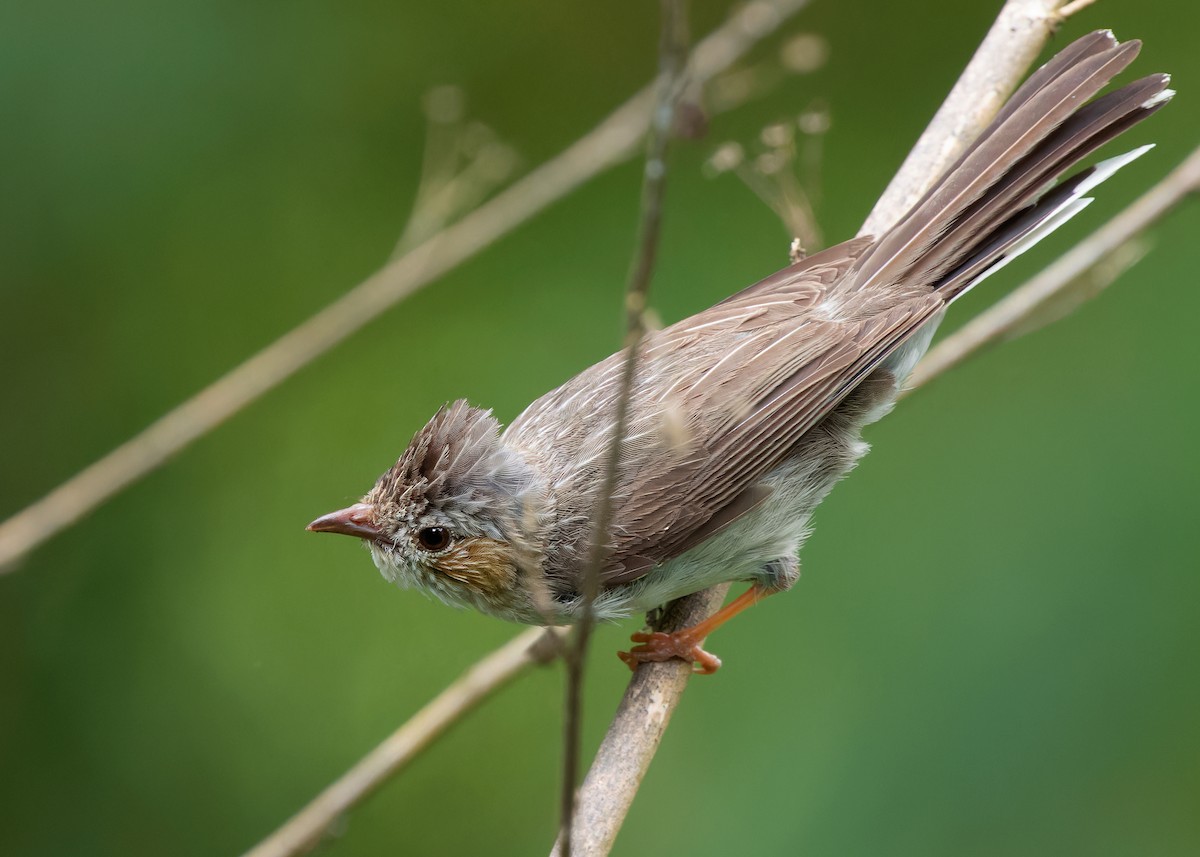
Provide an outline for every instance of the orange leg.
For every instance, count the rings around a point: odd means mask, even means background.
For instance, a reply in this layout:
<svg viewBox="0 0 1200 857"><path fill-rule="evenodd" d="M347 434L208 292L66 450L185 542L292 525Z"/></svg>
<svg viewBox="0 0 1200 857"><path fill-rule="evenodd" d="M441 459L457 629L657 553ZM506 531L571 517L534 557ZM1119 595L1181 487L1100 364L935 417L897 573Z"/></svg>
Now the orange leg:
<svg viewBox="0 0 1200 857"><path fill-rule="evenodd" d="M618 652L618 656L633 670L641 663L666 661L672 658L680 658L698 665L696 672L707 675L715 672L721 667L721 660L716 656L704 650L701 645L705 638L713 631L742 611L755 604L773 591L757 584L707 619L695 625L672 633L656 632L639 632L631 635L631 642L642 644L633 647L627 652Z"/></svg>

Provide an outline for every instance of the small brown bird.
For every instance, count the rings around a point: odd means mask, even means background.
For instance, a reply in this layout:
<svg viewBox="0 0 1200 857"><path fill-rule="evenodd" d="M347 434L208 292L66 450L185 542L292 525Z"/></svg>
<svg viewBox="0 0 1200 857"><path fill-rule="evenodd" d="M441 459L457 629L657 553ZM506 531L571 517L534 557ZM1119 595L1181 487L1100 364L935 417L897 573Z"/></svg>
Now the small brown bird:
<svg viewBox="0 0 1200 857"><path fill-rule="evenodd" d="M1030 77L981 136L896 226L877 239L865 236L819 252L643 340L612 504L612 520L594 615L605 621L625 617L721 582L747 580L753 586L706 623L672 634L636 634L627 664L681 657L712 673L721 662L698 645L712 629L764 595L789 588L798 576L797 552L808 534L812 510L868 450L860 430L887 413L950 303L1085 208L1089 190L1151 147L1147 146L1093 166L1056 185L1055 179L1091 152L1160 108L1172 96L1167 75L1152 75L1091 101L1138 54L1140 42L1117 43L1110 31L1079 38ZM606 452L612 440L623 355L615 354L532 403L505 431L488 412L459 401L440 409L360 503L317 519L307 529L362 537L384 578L509 620L532 624L568 624L581 617L581 588Z"/></svg>

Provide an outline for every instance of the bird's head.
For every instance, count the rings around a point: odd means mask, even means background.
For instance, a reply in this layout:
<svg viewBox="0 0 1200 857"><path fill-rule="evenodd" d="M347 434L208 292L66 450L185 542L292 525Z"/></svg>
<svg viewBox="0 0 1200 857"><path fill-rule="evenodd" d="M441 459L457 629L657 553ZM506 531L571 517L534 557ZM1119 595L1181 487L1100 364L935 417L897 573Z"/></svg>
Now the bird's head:
<svg viewBox="0 0 1200 857"><path fill-rule="evenodd" d="M498 421L487 411L473 408L462 400L442 408L414 437L397 463L383 474L361 502L319 518L307 526L309 531L342 533L364 539L382 576L404 588L417 587L453 605L468 605L509 618L529 600L519 580L537 561L537 533L545 501L536 474L519 452L506 446L500 436Z"/></svg>

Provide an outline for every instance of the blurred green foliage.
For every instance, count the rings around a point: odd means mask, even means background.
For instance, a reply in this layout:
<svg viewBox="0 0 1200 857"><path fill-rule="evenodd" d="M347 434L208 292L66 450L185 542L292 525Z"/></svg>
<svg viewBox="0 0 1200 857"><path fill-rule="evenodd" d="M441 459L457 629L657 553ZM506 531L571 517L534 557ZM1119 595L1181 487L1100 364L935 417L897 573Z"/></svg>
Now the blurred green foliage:
<svg viewBox="0 0 1200 857"><path fill-rule="evenodd" d="M713 642L727 668L691 688L618 843L619 854L1186 855L1200 842L1200 578L1194 543L1200 463L1196 424L1198 210L1191 207L1153 232L1154 251L1108 294L1061 324L981 357L905 403L868 436L878 449L822 508L797 589L733 624ZM509 420L529 401L619 344L619 296L633 242L639 170L634 163L602 177L400 307L35 554L0 587L0 853L18 855L236 854L261 838L513 628L390 589L350 541L305 535L305 522L360 495L443 400L465 395ZM653 74L657 9L646 2L385 3L17 0L0 7L0 295L6 419L0 420L0 515L15 512L371 272L391 252L416 186L423 150L422 94L438 83L461 84L472 115L488 123L533 166L566 145ZM677 147L654 303L666 321L693 312L784 264L787 237L772 214L733 178L703 179L701 165L721 140L752 141L760 128L822 100L831 113L817 214L829 239L849 238L970 53L998 4L844 2L817 2L786 29L821 34L832 49L827 65L714 122L707 140ZM538 854L555 830L561 675L545 669L488 703L346 821L328 854ZM1147 187L1198 142L1196 7L1111 0L1067 23L1058 43L1101 25L1146 41L1140 71L1173 70L1181 97L1131 138L1160 148L1112 181L1080 221L956 308L947 327L959 324ZM601 734L628 674L612 655L635 623L601 631L588 684L588 746ZM695 4L697 34L724 19L725 2ZM755 53L770 61L781 38Z"/></svg>

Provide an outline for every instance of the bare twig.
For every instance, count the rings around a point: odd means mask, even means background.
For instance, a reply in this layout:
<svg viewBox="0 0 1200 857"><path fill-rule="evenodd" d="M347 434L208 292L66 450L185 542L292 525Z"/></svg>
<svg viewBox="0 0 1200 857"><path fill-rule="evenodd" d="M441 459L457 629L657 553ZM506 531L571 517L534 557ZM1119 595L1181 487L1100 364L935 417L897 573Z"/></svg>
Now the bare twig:
<svg viewBox="0 0 1200 857"><path fill-rule="evenodd" d="M575 855L603 855L608 854L693 670L692 663L674 659L662 662L642 664L632 678L580 791L572 835ZM721 584L672 603L660 618L659 628L678 629L697 624L721 607L730 585ZM563 857L556 844L551 857Z"/></svg>
<svg viewBox="0 0 1200 857"><path fill-rule="evenodd" d="M1058 13L1060 20L1064 20L1092 5L1097 0L1072 0L1072 2L1067 3L1060 9Z"/></svg>
<svg viewBox="0 0 1200 857"><path fill-rule="evenodd" d="M475 208L490 194L509 180L517 169L519 158L515 150L499 140L491 129L479 122L464 123L466 95L458 86L443 85L433 88L424 98L427 127L420 177L407 223L389 259L393 260L433 236L459 217Z"/></svg>
<svg viewBox="0 0 1200 857"><path fill-rule="evenodd" d="M797 150L796 137L797 127L789 123L776 123L764 128L759 137L768 149L755 157L743 160L732 170L756 196L775 212L789 234L796 237L800 249L809 254L821 248L823 240L810 193L796 172ZM805 133L804 145L809 148L819 138Z"/></svg>
<svg viewBox="0 0 1200 857"><path fill-rule="evenodd" d="M948 98L869 217L860 234L882 233L896 222L988 124L1039 53L1045 41L1059 21L1060 0L1009 0ZM657 749L670 714L678 702L691 674L691 664L669 662L640 664L627 689L617 715L609 729L577 798L579 809L574 831L577 855L605 855L610 850L643 775ZM722 603L728 584L683 598L659 623L659 629L673 631L707 617Z"/></svg>
<svg viewBox="0 0 1200 857"><path fill-rule="evenodd" d="M342 341L390 307L474 255L592 177L634 155L649 126L653 91L648 87L640 91L574 144L469 214L394 261L270 345L33 504L0 523L0 574L11 570L17 560L153 470ZM809 0L753 0L695 47L689 66L693 82L699 86L730 66L793 14L805 6Z"/></svg>
<svg viewBox="0 0 1200 857"><path fill-rule="evenodd" d="M1105 271L1108 261L1189 195L1200 192L1200 148L1197 148L1165 178L1115 217L1025 284L969 322L929 352L910 378L909 389L923 385L972 356L988 345L1015 338L1040 326L1047 307L1055 304L1058 318L1064 308L1058 303L1064 295L1082 282L1085 288L1077 297L1076 305L1102 290L1119 274ZM1101 271L1102 280L1096 281L1092 275Z"/></svg>
<svg viewBox="0 0 1200 857"><path fill-rule="evenodd" d="M594 510L590 549L582 580L583 600L580 619L576 624L574 644L565 651L567 669L559 841L562 857L570 857L572 850L571 836L579 771L582 718L582 690L588 645L596 622L592 607L601 590L601 569L607 557L614 493L620 468L621 450L627 426L629 408L636 377L637 351L647 331L645 311L658 250L666 185L668 147L676 121L678 103L684 89L689 32L686 0L661 0L662 23L659 44L659 81L644 169L637 245L626 288L626 318L625 357L615 409L613 431Z"/></svg>
<svg viewBox="0 0 1200 857"><path fill-rule="evenodd" d="M531 627L477 663L339 779L329 786L278 830L247 853L245 857L288 857L310 850L334 821L373 792L378 785L401 770L419 753L454 723L500 688L535 664L548 662L557 656L559 630Z"/></svg>

